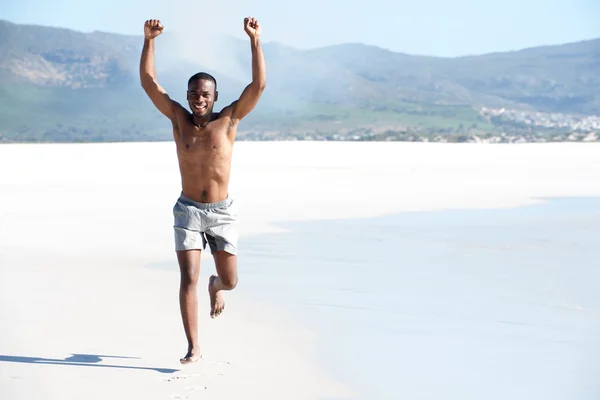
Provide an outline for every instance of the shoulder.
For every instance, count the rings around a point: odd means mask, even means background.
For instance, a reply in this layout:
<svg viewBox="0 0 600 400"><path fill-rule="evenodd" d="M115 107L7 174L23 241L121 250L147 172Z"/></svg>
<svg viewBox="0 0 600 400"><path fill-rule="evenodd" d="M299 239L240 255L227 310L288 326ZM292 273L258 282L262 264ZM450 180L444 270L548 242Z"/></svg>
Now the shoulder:
<svg viewBox="0 0 600 400"><path fill-rule="evenodd" d="M178 126L180 121L185 120L189 118L190 112L184 107L179 103L175 101L172 101L172 108L174 117L172 121L172 122L174 126Z"/></svg>
<svg viewBox="0 0 600 400"><path fill-rule="evenodd" d="M235 103L235 102L225 107L217 114L217 118L227 117L231 117L232 116Z"/></svg>
<svg viewBox="0 0 600 400"><path fill-rule="evenodd" d="M174 101L173 100L172 107L172 108L176 118L186 117L190 115L190 112L178 102Z"/></svg>
<svg viewBox="0 0 600 400"><path fill-rule="evenodd" d="M223 118L225 119L229 119L233 122L236 122L235 115L235 107L238 102L237 100L225 107L219 112L217 118L219 119Z"/></svg>
<svg viewBox="0 0 600 400"><path fill-rule="evenodd" d="M189 114L189 111L178 102L176 101L172 101L172 107L174 112L178 114L182 113L185 114Z"/></svg>

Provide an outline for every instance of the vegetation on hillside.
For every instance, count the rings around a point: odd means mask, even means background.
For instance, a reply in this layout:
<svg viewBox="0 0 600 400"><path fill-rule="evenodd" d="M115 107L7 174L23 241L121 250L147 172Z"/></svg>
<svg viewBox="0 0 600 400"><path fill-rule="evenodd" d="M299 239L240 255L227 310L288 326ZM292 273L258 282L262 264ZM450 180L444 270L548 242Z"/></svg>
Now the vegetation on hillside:
<svg viewBox="0 0 600 400"><path fill-rule="evenodd" d="M356 137L371 140L406 140L410 137L469 137L474 135L529 134L533 130L521 122L486 118L480 114L481 107L582 114L594 114L600 107L600 39L572 44L535 48L514 52L455 58L413 56L359 44L346 44L305 51L273 43L264 43L268 69L268 87L258 107L240 127L240 138L285 138L318 137L342 139ZM107 141L168 140L172 137L170 124L154 108L141 89L137 75L142 38L101 32L83 33L66 29L15 24L0 20L0 141ZM250 56L246 42L225 37L218 48L211 48L211 61L200 63L179 50L177 37L167 33L157 41L157 67L159 80L173 98L185 104L185 85L188 77L200 69L215 73L219 82L220 99L217 108L235 99L250 78ZM565 129L538 129L543 135L568 134ZM201 55L204 48L193 50Z"/></svg>

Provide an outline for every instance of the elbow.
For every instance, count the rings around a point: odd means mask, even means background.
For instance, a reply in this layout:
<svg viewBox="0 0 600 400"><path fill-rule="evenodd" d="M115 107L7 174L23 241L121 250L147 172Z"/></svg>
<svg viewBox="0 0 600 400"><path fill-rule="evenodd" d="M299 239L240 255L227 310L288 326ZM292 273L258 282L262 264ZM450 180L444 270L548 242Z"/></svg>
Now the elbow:
<svg viewBox="0 0 600 400"><path fill-rule="evenodd" d="M143 89L146 90L154 83L154 81L152 77L146 74L142 74L140 77L140 84Z"/></svg>
<svg viewBox="0 0 600 400"><path fill-rule="evenodd" d="M265 90L266 86L266 82L265 80L257 79L258 80L254 80L247 86L247 90L248 90L255 95L261 95L264 90Z"/></svg>

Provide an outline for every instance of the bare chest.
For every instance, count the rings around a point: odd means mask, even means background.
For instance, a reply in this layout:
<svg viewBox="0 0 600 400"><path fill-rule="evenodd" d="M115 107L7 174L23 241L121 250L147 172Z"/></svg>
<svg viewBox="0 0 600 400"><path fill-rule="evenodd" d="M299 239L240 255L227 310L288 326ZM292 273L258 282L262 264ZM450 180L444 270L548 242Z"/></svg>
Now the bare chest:
<svg viewBox="0 0 600 400"><path fill-rule="evenodd" d="M185 159L212 160L221 159L230 157L231 149L231 144L229 141L226 128L220 123L216 122L212 122L202 129L192 124L183 123L179 125L179 133L176 140L178 151Z"/></svg>

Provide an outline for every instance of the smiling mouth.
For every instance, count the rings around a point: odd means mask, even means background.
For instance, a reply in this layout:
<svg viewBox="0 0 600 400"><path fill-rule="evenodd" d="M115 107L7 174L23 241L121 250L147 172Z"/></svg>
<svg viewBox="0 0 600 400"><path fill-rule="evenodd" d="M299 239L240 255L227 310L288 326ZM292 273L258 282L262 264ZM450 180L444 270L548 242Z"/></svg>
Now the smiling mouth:
<svg viewBox="0 0 600 400"><path fill-rule="evenodd" d="M194 110L202 112L203 111L206 109L206 106L203 106L195 105L193 106Z"/></svg>

